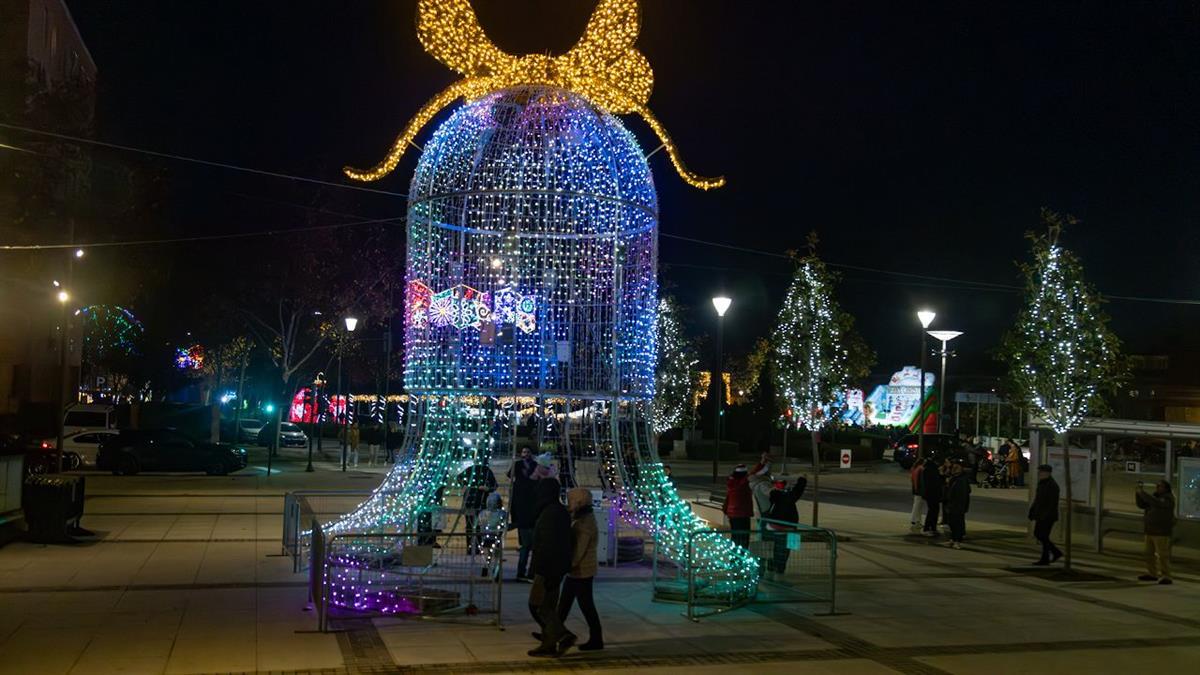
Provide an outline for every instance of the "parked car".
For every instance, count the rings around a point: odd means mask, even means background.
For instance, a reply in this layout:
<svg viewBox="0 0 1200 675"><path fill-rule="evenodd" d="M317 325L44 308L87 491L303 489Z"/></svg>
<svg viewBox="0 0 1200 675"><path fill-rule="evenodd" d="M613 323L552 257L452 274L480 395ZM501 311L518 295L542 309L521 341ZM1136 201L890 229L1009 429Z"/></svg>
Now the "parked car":
<svg viewBox="0 0 1200 675"><path fill-rule="evenodd" d="M959 457L967 460L965 447L955 434L925 434L925 455L940 463L944 459L950 457ZM885 448L882 455L883 461L894 461L906 470L911 468L917 457L920 442L918 434L908 434L898 439Z"/></svg>
<svg viewBox="0 0 1200 675"><path fill-rule="evenodd" d="M258 440L259 434L264 424L262 420L248 419L239 419L237 422L237 430L235 434L233 420L223 420L221 423L221 436L223 440L227 440L234 443L242 443L257 444Z"/></svg>
<svg viewBox="0 0 1200 675"><path fill-rule="evenodd" d="M110 429L69 433L63 437L63 449L69 469L84 467L94 468L96 464L96 456L101 442L105 437L118 434L118 430ZM57 443L57 438L53 437L41 440L41 448L53 450ZM69 459L74 455L74 460Z"/></svg>
<svg viewBox="0 0 1200 675"><path fill-rule="evenodd" d="M117 426L115 406L102 404L73 404L65 411L63 421L63 434L71 434L83 431L91 431L113 429Z"/></svg>
<svg viewBox="0 0 1200 675"><path fill-rule="evenodd" d="M283 421L280 425L280 443L282 447L307 447L309 437L296 424ZM259 445L272 447L275 441L275 424L267 424L262 426L259 431L257 440Z"/></svg>
<svg viewBox="0 0 1200 675"><path fill-rule="evenodd" d="M246 450L229 444L193 440L172 429L152 429L148 430L122 430L117 434L108 436L102 440L97 457L97 467L104 470L111 470L114 475L131 475L144 471L203 471L210 475L222 475L244 468L247 464Z"/></svg>

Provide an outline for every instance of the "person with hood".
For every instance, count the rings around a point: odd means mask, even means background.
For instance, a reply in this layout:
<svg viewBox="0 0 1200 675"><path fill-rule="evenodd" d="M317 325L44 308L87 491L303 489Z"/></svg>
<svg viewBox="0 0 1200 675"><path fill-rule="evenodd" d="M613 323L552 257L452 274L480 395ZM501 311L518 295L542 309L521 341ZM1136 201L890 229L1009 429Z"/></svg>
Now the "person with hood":
<svg viewBox="0 0 1200 675"><path fill-rule="evenodd" d="M745 464L738 464L731 475L727 478L726 489L726 498L722 509L729 521L733 541L744 547L749 547L750 529L750 521L753 514L753 499L749 481L749 473Z"/></svg>
<svg viewBox="0 0 1200 675"><path fill-rule="evenodd" d="M602 628L594 600L593 583L598 569L597 554L598 531L593 511L591 490L583 488L574 488L568 492L567 499L572 518L571 528L573 541L570 571L565 578L558 607L559 619L565 621L576 599L588 626L589 639L578 647L582 651L598 650L603 649Z"/></svg>
<svg viewBox="0 0 1200 675"><path fill-rule="evenodd" d="M537 517L534 534L532 571L534 576L528 602L530 610L541 629L540 635L541 645L527 653L533 657L554 657L563 653L575 643L575 636L566 631L558 612L558 601L563 578L571 569L572 537L570 515L560 501L560 485L554 477L538 479L535 492Z"/></svg>
<svg viewBox="0 0 1200 675"><path fill-rule="evenodd" d="M1052 476L1052 465L1044 464L1037 467L1038 481L1034 500L1029 509L1028 519L1034 522L1034 537L1042 546L1041 558L1034 565L1045 566L1057 561L1063 554L1050 539L1051 532L1059 516L1060 488Z"/></svg>
<svg viewBox="0 0 1200 675"><path fill-rule="evenodd" d="M950 529L951 537L950 546L955 549L960 549L965 535L965 520L966 514L969 509L969 499L971 488L968 477L964 469L964 463L962 459L953 459L950 464L950 478L945 491L945 519Z"/></svg>
<svg viewBox="0 0 1200 675"><path fill-rule="evenodd" d="M528 582L533 580L527 574L530 553L532 545L537 514L535 507L536 503L535 491L536 483L534 477L536 463L529 447L522 447L519 455L509 470L508 475L511 481L510 508L512 523L518 534L518 559L515 580Z"/></svg>
<svg viewBox="0 0 1200 675"><path fill-rule="evenodd" d="M774 541L773 558L768 565L768 571L784 575L790 554L789 535L797 529L791 524L798 524L799 520L797 504L805 489L807 482L806 477L800 476L789 490L786 481L780 480L775 482L769 496L770 505L768 531Z"/></svg>
<svg viewBox="0 0 1200 675"><path fill-rule="evenodd" d="M466 530L469 534L469 553L474 554L479 553L480 543L478 533L478 517L481 510L485 508L488 496L497 489L497 481L485 456L458 475L457 480L458 484L463 487L463 498L462 505L466 526Z"/></svg>
<svg viewBox="0 0 1200 675"><path fill-rule="evenodd" d="M921 493L926 505L926 514L922 531L923 535L929 537L937 536L937 528L940 505L943 499L945 482L942 472L932 459L926 459L919 479Z"/></svg>
<svg viewBox="0 0 1200 675"><path fill-rule="evenodd" d="M1172 584L1170 567L1171 539L1175 517L1175 504L1170 483L1165 480L1160 480L1156 482L1153 494L1146 493L1140 483L1135 494L1136 505L1144 511L1143 521L1144 527L1144 551L1147 574L1139 576L1139 580L1148 581L1157 580L1159 584L1166 585Z"/></svg>

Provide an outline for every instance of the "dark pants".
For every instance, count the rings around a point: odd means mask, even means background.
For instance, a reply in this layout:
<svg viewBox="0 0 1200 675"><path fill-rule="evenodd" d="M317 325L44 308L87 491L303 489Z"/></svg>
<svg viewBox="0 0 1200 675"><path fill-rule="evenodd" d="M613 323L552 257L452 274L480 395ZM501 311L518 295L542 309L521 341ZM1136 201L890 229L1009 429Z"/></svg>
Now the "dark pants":
<svg viewBox="0 0 1200 675"><path fill-rule="evenodd" d="M533 617L540 627L543 636L542 647L547 648L556 648L559 640L566 635L566 630L559 616L558 607L562 577L557 577L548 579L540 575L536 575L529 596L529 608Z"/></svg>
<svg viewBox="0 0 1200 675"><path fill-rule="evenodd" d="M773 541L773 557L770 565L768 569L777 573L782 574L786 572L787 563L790 557L790 550L788 546L788 532L771 530L769 535Z"/></svg>
<svg viewBox="0 0 1200 675"><path fill-rule="evenodd" d="M940 502L926 499L927 511L923 527L923 531L933 532L937 532L937 527Z"/></svg>
<svg viewBox="0 0 1200 675"><path fill-rule="evenodd" d="M1042 549L1042 553L1039 562L1043 562L1047 563L1062 556L1062 552L1058 548L1050 539L1050 534L1056 521L1050 520L1035 520L1034 535L1035 539L1041 543Z"/></svg>
<svg viewBox="0 0 1200 675"><path fill-rule="evenodd" d="M534 537L534 528L531 527L527 528L518 528L518 535L519 553L516 574L517 578L523 578L527 576L528 563L531 549Z"/></svg>
<svg viewBox="0 0 1200 675"><path fill-rule="evenodd" d="M481 538L479 534L478 519L479 510L475 509L469 509L464 513L465 525L465 529L467 534L468 548L468 555L475 555L480 553L480 548Z"/></svg>
<svg viewBox="0 0 1200 675"><path fill-rule="evenodd" d="M561 596L558 606L558 615L561 621L565 621L576 599L587 624L589 632L589 642L595 644L603 644L601 623L594 603L593 590L594 577L584 578L574 578L569 576L564 579Z"/></svg>
<svg viewBox="0 0 1200 675"><path fill-rule="evenodd" d="M950 529L951 535L951 540L955 542L961 542L965 535L965 514L947 511L945 514L946 521Z"/></svg>
<svg viewBox="0 0 1200 675"><path fill-rule="evenodd" d="M748 548L750 543L750 517L731 517L729 519L731 531L731 537L734 542L743 547Z"/></svg>

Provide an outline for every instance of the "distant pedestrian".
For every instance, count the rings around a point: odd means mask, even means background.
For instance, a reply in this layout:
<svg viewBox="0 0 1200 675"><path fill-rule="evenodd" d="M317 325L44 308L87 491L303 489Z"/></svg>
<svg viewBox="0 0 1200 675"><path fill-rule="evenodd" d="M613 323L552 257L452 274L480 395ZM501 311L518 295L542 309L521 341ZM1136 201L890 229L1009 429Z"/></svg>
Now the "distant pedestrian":
<svg viewBox="0 0 1200 675"><path fill-rule="evenodd" d="M1009 447L1009 453L1007 459L1007 468L1009 483L1009 487L1018 487L1024 485L1023 474L1021 463L1022 455L1020 446L1013 441Z"/></svg>
<svg viewBox="0 0 1200 675"><path fill-rule="evenodd" d="M456 480L463 489L462 508L468 535L468 553L477 555L480 551L481 538L479 534L479 525L478 520L480 512L485 508L488 496L496 490L497 482L486 457L484 457L458 475Z"/></svg>
<svg viewBox="0 0 1200 675"><path fill-rule="evenodd" d="M795 534L796 528L794 524L798 524L799 518L796 504L804 492L807 482L806 477L800 476L789 490L786 481L780 480L775 482L769 496L770 504L768 530L774 542L772 559L768 564L768 571L778 574L785 574L791 548L789 537Z"/></svg>
<svg viewBox="0 0 1200 675"><path fill-rule="evenodd" d="M971 488L969 480L965 473L963 460L957 459L950 463L950 477L946 488L945 501L945 519L950 529L951 537L950 545L956 549L960 549L965 535L965 518L968 511Z"/></svg>
<svg viewBox="0 0 1200 675"><path fill-rule="evenodd" d="M527 572L530 553L532 548L537 515L535 489L536 483L533 477L536 465L529 447L523 447L507 474L511 482L510 507L512 523L518 533L518 558L516 576L517 581L532 581Z"/></svg>
<svg viewBox="0 0 1200 675"><path fill-rule="evenodd" d="M938 536L937 528L939 512L944 494L945 481L941 470L933 460L926 459L920 478L920 490L926 506L926 514L922 530L923 535L929 537Z"/></svg>
<svg viewBox="0 0 1200 675"><path fill-rule="evenodd" d="M918 458L911 468L909 474L912 497L912 508L910 516L910 530L915 533L922 531L922 523L926 508L926 504L921 486L922 474L925 468L925 458Z"/></svg>
<svg viewBox="0 0 1200 675"><path fill-rule="evenodd" d="M765 533L767 529L767 521L771 509L770 494L773 489L773 480L770 473L771 467L771 459L768 453L763 452L759 462L750 473L749 482L753 496L755 506L758 512L759 520L759 531Z"/></svg>
<svg viewBox="0 0 1200 675"><path fill-rule="evenodd" d="M749 473L745 464L738 464L731 475L727 478L726 487L726 494L723 511L729 521L733 541L744 547L749 547L750 531L750 521L753 515L753 499L751 489L749 485Z"/></svg>
<svg viewBox="0 0 1200 675"><path fill-rule="evenodd" d="M1035 565L1048 565L1058 560L1063 554L1051 540L1050 535L1059 513L1060 488L1052 476L1052 467L1048 464L1038 465L1038 481L1035 497L1028 514L1029 520L1034 521L1034 537L1042 546L1041 556Z"/></svg>
<svg viewBox="0 0 1200 675"><path fill-rule="evenodd" d="M534 657L552 657L560 655L574 644L576 637L566 631L559 616L558 603L563 577L571 570L572 539L570 515L560 501L560 486L556 478L541 478L535 487L537 518L534 536L532 570L534 577L528 602L531 613L541 629L540 634L541 644L527 653Z"/></svg>
<svg viewBox="0 0 1200 675"><path fill-rule="evenodd" d="M1139 580L1154 581L1164 585L1172 584L1170 568L1171 540L1175 518L1175 504L1170 483L1165 480L1160 480L1156 482L1153 494L1146 494L1140 482L1135 495L1137 506L1143 510L1144 540L1144 551L1147 574L1139 576Z"/></svg>
<svg viewBox="0 0 1200 675"><path fill-rule="evenodd" d="M597 554L598 531L593 511L591 490L583 488L573 488L567 495L568 507L572 517L572 547L571 568L563 583L562 595L558 607L559 619L565 622L573 604L577 599L581 611L588 625L589 639L578 647L583 651L603 649L602 628L594 600L593 583L598 569Z"/></svg>
<svg viewBox="0 0 1200 675"><path fill-rule="evenodd" d="M348 452L348 463L356 469L359 464L359 450L361 435L359 424L356 422L349 427L347 436Z"/></svg>
<svg viewBox="0 0 1200 675"><path fill-rule="evenodd" d="M478 524L480 535L480 553L485 556L481 571L481 576L499 580L501 561L499 554L500 544L504 537L506 530L507 515L503 508L503 500L498 492L491 492L487 496L485 508L479 513Z"/></svg>

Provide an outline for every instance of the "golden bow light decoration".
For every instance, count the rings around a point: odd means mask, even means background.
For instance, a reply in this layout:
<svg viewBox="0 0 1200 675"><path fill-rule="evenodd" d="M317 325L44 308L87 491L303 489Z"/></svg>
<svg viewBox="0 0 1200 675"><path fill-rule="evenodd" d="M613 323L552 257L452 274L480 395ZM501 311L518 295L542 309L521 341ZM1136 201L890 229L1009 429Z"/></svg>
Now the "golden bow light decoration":
<svg viewBox="0 0 1200 675"><path fill-rule="evenodd" d="M535 54L516 56L506 53L492 43L481 26L468 0L418 0L418 37L425 50L446 65L465 76L429 100L408 123L381 164L366 170L344 167L345 174L354 180L371 181L384 177L394 169L421 129L440 111L458 99L474 100L492 91L522 85L544 85L564 89L583 95L596 105L614 114L639 114L654 131L679 175L689 184L706 190L724 185L724 177L707 178L693 173L684 165L670 136L646 106L653 86L653 73L647 60L633 45L639 33L640 14L637 0L600 0L580 40L565 54L558 56Z"/></svg>

